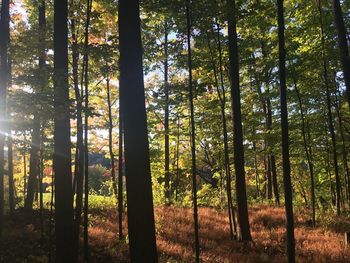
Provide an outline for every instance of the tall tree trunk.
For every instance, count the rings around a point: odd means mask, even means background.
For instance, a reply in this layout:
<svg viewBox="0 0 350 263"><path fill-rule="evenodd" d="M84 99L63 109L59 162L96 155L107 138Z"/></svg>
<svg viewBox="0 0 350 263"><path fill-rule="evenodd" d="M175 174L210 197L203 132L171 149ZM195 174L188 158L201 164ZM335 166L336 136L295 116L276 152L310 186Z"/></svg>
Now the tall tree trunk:
<svg viewBox="0 0 350 263"><path fill-rule="evenodd" d="M328 126L331 136L333 155L333 162L335 175L336 185L336 203L337 215L340 215L341 209L341 185L339 173L338 159L336 145L336 138L334 126L333 122L332 109L331 93L330 88L328 68L326 56L325 43L325 37L323 21L323 13L322 9L321 0L318 0L318 6L320 17L320 26L321 34L322 50L323 68L324 82L326 90L327 115L328 121Z"/></svg>
<svg viewBox="0 0 350 263"><path fill-rule="evenodd" d="M266 162L267 170L266 177L267 175L266 186L266 198L269 200L273 199L272 198L272 178L271 165L270 156L268 152L266 155Z"/></svg>
<svg viewBox="0 0 350 263"><path fill-rule="evenodd" d="M232 191L231 184L232 180L231 176L229 155L228 136L227 127L227 123L225 110L226 106L226 98L223 75L222 54L221 42L220 37L220 28L217 23L218 46L219 58L219 64L220 82L221 86L219 89L219 83L217 73L216 64L214 59L214 55L211 47L209 35L208 38L208 43L211 59L214 74L215 84L220 103L222 124L223 125L224 147L224 163L226 183L226 190L228 205L228 209L230 232L230 239L232 240L236 238L237 232L235 221L234 211L232 197Z"/></svg>
<svg viewBox="0 0 350 263"><path fill-rule="evenodd" d="M68 71L68 48L67 7L67 0L55 0L54 3L54 109L55 113L54 124L54 158L53 158L55 177L55 219L56 233L56 262L74 262L73 239L73 201L72 182L71 159L70 121L70 114L69 109L70 105L69 98Z"/></svg>
<svg viewBox="0 0 350 263"><path fill-rule="evenodd" d="M9 188L9 202L10 214L11 216L14 214L15 206L15 192L14 194L15 188L14 182L13 165L13 143L11 134L10 133L7 139L8 153L8 168Z"/></svg>
<svg viewBox="0 0 350 263"><path fill-rule="evenodd" d="M336 108L339 126L340 136L341 134L342 148L343 162L344 170L344 174L346 185L347 201L350 208L350 171L348 163L348 153L346 147L345 138L343 128L343 119L340 110L341 105L339 99L336 104Z"/></svg>
<svg viewBox="0 0 350 263"><path fill-rule="evenodd" d="M347 97L349 108L350 106L350 60L348 44L347 39L347 32L344 21L341 7L340 0L333 0L333 4L335 23L337 29L338 37L338 43L340 52L340 56L343 69L344 79L347 93Z"/></svg>
<svg viewBox="0 0 350 263"><path fill-rule="evenodd" d="M165 146L165 199L166 204L170 203L170 158L169 135L169 91L168 74L169 70L168 53L168 26L166 20L164 23L164 57L164 82L165 104L165 109L164 122L165 136L164 140Z"/></svg>
<svg viewBox="0 0 350 263"><path fill-rule="evenodd" d="M84 85L84 91L85 99L84 104L85 108L84 129L84 186L84 233L83 237L84 243L84 260L88 262L89 254L88 231L88 212L89 212L88 208L89 188L89 160L88 139L89 119L90 115L89 108L89 51L89 36L90 20L92 5L93 0L87 0L86 19L85 23L84 42L84 55L83 59L84 67L83 65Z"/></svg>
<svg viewBox="0 0 350 263"><path fill-rule="evenodd" d="M30 210L32 210L33 206L34 198L36 190L37 192L38 179L40 159L39 160L40 140L40 119L39 114L37 111L34 115L33 125L32 138L30 153L29 173L28 182L27 197L25 201L25 209Z"/></svg>
<svg viewBox="0 0 350 263"><path fill-rule="evenodd" d="M269 161L270 171L269 175L271 178L269 183L271 184L272 182L272 186L269 186L269 189L273 188L273 192L275 200L275 205L279 207L280 201L278 187L277 177L276 162L275 158L271 144L268 139L268 146L267 144L268 150L268 157ZM271 92L267 91L266 104L267 114L266 118L266 122L267 130L268 134L271 134L272 130L272 109L270 97L270 93ZM268 86L268 79L266 79L266 83Z"/></svg>
<svg viewBox="0 0 350 263"><path fill-rule="evenodd" d="M273 190L274 194L275 201L275 205L278 206L280 205L279 191L278 187L277 174L276 164L275 155L272 153L270 156L271 171L272 177Z"/></svg>
<svg viewBox="0 0 350 263"><path fill-rule="evenodd" d="M84 152L83 131L83 127L82 112L83 108L82 104L83 100L82 92L79 87L78 64L79 55L78 46L77 31L76 33L75 19L72 19L70 25L71 23L71 32L73 41L72 46L72 70L74 90L76 102L77 120L77 141L75 159L75 165L73 187L73 191L76 195L75 220L75 231L79 232L79 228L81 219L82 201L83 197L84 165ZM76 232L75 234L75 238L79 238ZM77 240L74 242L78 242Z"/></svg>
<svg viewBox="0 0 350 263"><path fill-rule="evenodd" d="M123 219L123 173L124 169L123 164L123 127L122 114L121 95L121 91L119 88L119 137L118 148L119 146L118 153L118 218L119 240L123 240L123 225L122 227Z"/></svg>
<svg viewBox="0 0 350 263"><path fill-rule="evenodd" d="M228 19L229 52L230 68L231 93L234 137L234 164L236 176L236 189L237 211L239 230L238 238L246 242L251 240L250 228L248 214L247 200L244 163L243 129L242 126L241 112L240 89L239 64L238 44L238 40L236 24L236 11L235 0L227 0L228 10L229 10Z"/></svg>
<svg viewBox="0 0 350 263"><path fill-rule="evenodd" d="M292 187L290 171L289 148L289 133L287 101L286 69L286 60L285 39L284 30L285 32L284 17L284 11L283 0L277 0L278 18L278 27L279 49L279 68L280 90L281 123L282 133L282 151L283 173L285 196L286 225L287 241L288 263L295 263L295 249L294 226L293 206Z"/></svg>
<svg viewBox="0 0 350 263"><path fill-rule="evenodd" d="M119 16L120 62L120 83L123 118L122 118L124 130L125 142L126 181L127 193L127 203L130 257L131 262L158 262L156 242L152 190L147 124L147 119L145 105L145 96L143 75L142 54L142 49L139 0L119 0Z"/></svg>
<svg viewBox="0 0 350 263"><path fill-rule="evenodd" d="M0 116L6 116L6 102L8 83L9 72L8 67L8 56L9 34L9 0L2 0L1 9L0 32L1 37L0 38ZM3 224L4 204L4 172L5 158L4 154L5 138L6 120L3 119L0 123L0 141L0 238L2 231Z"/></svg>
<svg viewBox="0 0 350 263"><path fill-rule="evenodd" d="M309 144L307 141L306 134L310 134L309 129L307 132L306 130L306 126L305 115L301 96L295 80L294 82L294 86L298 99L301 118L302 124L301 130L303 139L303 143L307 161L310 174L310 186L311 194L312 216L312 223L315 228L316 223L315 214L315 186L314 173L314 169L312 155L312 149L310 144L309 146L310 140L312 138L308 138L309 140Z"/></svg>
<svg viewBox="0 0 350 263"><path fill-rule="evenodd" d="M175 191L174 189L175 195L175 202L179 201L178 200L179 183L180 177L179 161L180 149L180 118L178 114L177 117L177 132L176 149L176 172L175 187Z"/></svg>
<svg viewBox="0 0 350 263"><path fill-rule="evenodd" d="M260 179L258 163L257 154L257 150L256 143L257 142L253 141L254 160L255 177L256 189L256 194L257 198L260 198L261 195L260 190ZM255 128L254 130L254 135L255 133Z"/></svg>
<svg viewBox="0 0 350 263"><path fill-rule="evenodd" d="M192 11L192 5L191 0L186 1L187 38L188 60L189 82L189 92L190 114L191 140L192 172L192 183L193 205L194 226L195 242L195 259L196 263L200 263L200 255L199 232L198 216L197 197L197 177L196 173L197 169L196 164L197 166L196 159L196 139L195 134L196 136L194 113L193 90L192 67L192 56L191 41L192 23L192 19L191 15Z"/></svg>
<svg viewBox="0 0 350 263"><path fill-rule="evenodd" d="M117 186L115 170L115 157L113 149L113 129L114 127L113 122L112 107L111 96L110 87L110 83L109 74L106 79L107 95L108 116L108 132L109 146L109 150L111 161L111 171L112 183L115 196L117 197L118 193L117 190Z"/></svg>
<svg viewBox="0 0 350 263"><path fill-rule="evenodd" d="M8 103L7 107L8 127L7 145L8 149L8 177L9 183L8 181L9 187L9 204L10 216L13 216L15 208L15 191L14 178L13 157L13 148L12 131L11 114L12 110L10 105ZM8 89L10 89L12 85L12 66L11 59L9 56L8 61Z"/></svg>
<svg viewBox="0 0 350 263"><path fill-rule="evenodd" d="M83 100L82 96L82 92L79 87L78 62L79 57L78 44L77 34L75 24L75 20L71 19L71 32L73 41L72 46L72 63L73 83L76 103L77 125L77 142L75 158L75 165L73 187L73 193L76 192L75 203L75 209L74 232L74 236L75 256L78 260L79 246L79 236L80 232L81 216L83 204L84 165L84 154L83 127L82 112L83 108L82 104Z"/></svg>
<svg viewBox="0 0 350 263"><path fill-rule="evenodd" d="M24 183L23 190L23 196L24 200L26 199L26 195L27 181L27 166L26 149L26 144L25 140L27 139L24 139L24 142L25 146L24 144L23 155L23 185Z"/></svg>

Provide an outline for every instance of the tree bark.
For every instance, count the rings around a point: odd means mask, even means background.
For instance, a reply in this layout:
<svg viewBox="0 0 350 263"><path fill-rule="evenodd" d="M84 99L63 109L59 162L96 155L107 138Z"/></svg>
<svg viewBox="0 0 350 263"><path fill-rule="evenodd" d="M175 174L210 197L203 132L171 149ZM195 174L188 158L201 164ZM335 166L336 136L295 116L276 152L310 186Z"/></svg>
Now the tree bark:
<svg viewBox="0 0 350 263"><path fill-rule="evenodd" d="M10 21L9 14L9 0L2 0L1 9L0 32L1 37L0 38L0 116L6 116L6 101L9 77L8 60L9 36L9 25ZM6 124L6 120L2 120L0 123L0 238L2 231L3 224L4 204L4 170L5 160L4 152L5 140Z"/></svg>
<svg viewBox="0 0 350 263"><path fill-rule="evenodd" d="M126 176L129 240L130 256L131 262L158 262L155 234L155 227L153 205L148 137L143 74L142 55L142 46L141 37L139 0L119 0L119 17L120 63L120 83L124 133L125 139L125 152Z"/></svg>
<svg viewBox="0 0 350 263"><path fill-rule="evenodd" d="M118 218L119 240L123 240L123 228L122 224L123 220L123 174L124 170L123 159L123 126L122 115L121 94L121 89L119 89L119 140L118 145L119 143L118 156Z"/></svg>
<svg viewBox="0 0 350 263"><path fill-rule="evenodd" d="M169 78L168 74L169 70L168 53L168 26L166 20L164 23L164 58L165 56L164 63L164 84L165 102L165 106L164 125L164 129L165 135L164 139L165 147L165 164L164 162L165 168L165 200L166 204L170 203L170 158L169 135L169 83L168 78Z"/></svg>
<svg viewBox="0 0 350 263"><path fill-rule="evenodd" d="M279 50L279 68L280 90L281 123L282 133L282 151L283 173L285 196L286 225L287 239L287 243L288 263L295 263L295 249L294 226L293 206L292 187L290 171L289 148L289 131L287 101L286 69L286 61L285 38L284 11L283 0L277 0L278 20L278 28Z"/></svg>
<svg viewBox="0 0 350 263"><path fill-rule="evenodd" d="M54 3L54 109L55 113L54 124L54 155L55 189L56 245L56 262L75 262L74 258L73 243L73 203L72 182L71 159L70 121L69 102L68 67L68 40L67 17L67 8L68 10L67 0L55 0Z"/></svg>
<svg viewBox="0 0 350 263"><path fill-rule="evenodd" d="M192 23L192 19L191 15L192 11L192 5L191 0L186 1L187 38L188 60L189 82L189 92L190 114L191 138L192 171L192 183L193 205L194 226L195 242L195 259L196 263L200 263L200 255L199 232L198 215L197 198L197 177L196 172L197 168L196 157L196 149L195 124L194 113L193 90L192 67L192 54L191 41Z"/></svg>
<svg viewBox="0 0 350 263"><path fill-rule="evenodd" d="M228 17L229 54L230 66L231 97L233 120L234 144L234 164L236 176L236 189L237 213L239 229L238 238L244 241L250 241L251 239L250 228L248 214L247 198L246 189L245 173L244 164L245 166L244 157L243 132L241 114L240 87L239 66L238 41L236 23L236 11L235 0L228 0L227 3L229 12Z"/></svg>
<svg viewBox="0 0 350 263"><path fill-rule="evenodd" d="M312 149L310 144L309 146L310 140L311 139L309 136L309 143L307 142L306 133L310 135L309 131L306 131L306 126L305 115L302 100L301 95L298 89L296 81L294 81L294 87L298 98L300 113L302 124L301 130L303 139L303 143L309 170L310 174L310 186L311 194L312 216L312 223L314 228L316 226L315 211L315 186L314 173L314 169L312 155Z"/></svg>
<svg viewBox="0 0 350 263"><path fill-rule="evenodd" d="M327 63L325 45L325 37L323 21L323 13L322 9L321 0L318 0L318 6L320 17L320 25L321 35L322 49L323 71L324 83L326 90L327 115L328 121L328 127L331 137L333 153L333 162L335 175L336 187L336 204L337 214L339 217L341 210L341 185L339 173L338 159L336 145L336 137L333 120L332 111L332 106L330 86L329 79L328 67Z"/></svg>
<svg viewBox="0 0 350 263"><path fill-rule="evenodd" d="M341 63L343 68L344 80L346 88L348 105L350 109L350 60L348 44L347 37L347 32L344 21L340 2L339 0L333 0L333 8L334 12L335 24L337 29L338 37L338 42L340 53Z"/></svg>

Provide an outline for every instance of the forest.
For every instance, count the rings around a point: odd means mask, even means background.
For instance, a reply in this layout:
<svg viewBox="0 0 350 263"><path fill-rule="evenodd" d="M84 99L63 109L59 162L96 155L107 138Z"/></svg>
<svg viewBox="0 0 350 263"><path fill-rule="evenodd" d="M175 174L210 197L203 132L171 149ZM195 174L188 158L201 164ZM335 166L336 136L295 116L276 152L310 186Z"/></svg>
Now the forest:
<svg viewBox="0 0 350 263"><path fill-rule="evenodd" d="M327 263L350 262L350 0L58 0L1 0L0 27L0 262L74 263L79 262L183 263L192 262L219 263L322 262Z"/></svg>

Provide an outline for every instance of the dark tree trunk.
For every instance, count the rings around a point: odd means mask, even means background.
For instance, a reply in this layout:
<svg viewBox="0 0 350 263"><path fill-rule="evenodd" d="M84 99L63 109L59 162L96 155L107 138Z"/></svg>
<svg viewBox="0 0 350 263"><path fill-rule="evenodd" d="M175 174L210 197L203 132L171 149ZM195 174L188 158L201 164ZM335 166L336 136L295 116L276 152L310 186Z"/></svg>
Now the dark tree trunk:
<svg viewBox="0 0 350 263"><path fill-rule="evenodd" d="M32 210L34 199L35 194L37 190L39 170L40 160L39 156L40 144L40 121L39 114L37 111L34 115L33 125L32 138L30 153L30 157L29 172L28 182L27 197L25 201L25 209L30 210Z"/></svg>
<svg viewBox="0 0 350 263"><path fill-rule="evenodd" d="M255 176L256 190L256 194L257 198L260 198L261 195L260 190L260 179L258 163L257 154L256 142L254 140L253 142L254 158L254 162ZM255 131L254 129L254 133L255 135Z"/></svg>
<svg viewBox="0 0 350 263"><path fill-rule="evenodd" d="M321 34L322 50L323 68L323 72L324 82L326 90L327 116L328 120L328 126L331 137L333 154L333 162L335 175L336 187L336 203L337 215L340 215L341 209L341 185L339 173L338 159L336 145L336 137L333 120L332 111L332 106L330 86L328 68L326 56L325 43L325 37L323 21L323 13L322 9L321 0L318 1L318 6L320 17L320 26Z"/></svg>
<svg viewBox="0 0 350 263"><path fill-rule="evenodd" d="M26 195L27 181L27 166L26 149L26 145L24 146L23 155L23 179L24 183L23 192L23 196L24 200L26 199ZM25 140L27 139L24 139L24 143L26 144Z"/></svg>
<svg viewBox="0 0 350 263"><path fill-rule="evenodd" d="M85 23L84 42L83 72L84 80L84 91L85 99L84 104L85 108L84 125L84 187L84 233L83 237L84 245L84 260L88 261L89 256L88 229L88 215L89 209L88 205L89 193L89 160L88 139L89 119L90 115L89 106L89 60L89 39L90 17L92 8L92 4L93 0L87 0L86 19Z"/></svg>
<svg viewBox="0 0 350 263"><path fill-rule="evenodd" d="M170 203L170 158L169 135L169 92L168 73L169 69L168 60L168 26L166 20L164 23L164 39L165 37L164 46L164 82L165 104L164 126L165 132L165 136L164 140L165 146L165 198L165 203L168 204Z"/></svg>
<svg viewBox="0 0 350 263"><path fill-rule="evenodd" d="M286 60L285 39L284 30L285 32L284 19L284 11L283 0L277 0L278 18L278 26L279 48L279 68L280 90L281 123L282 133L282 151L283 173L285 196L286 225L287 239L287 244L288 262L291 263L295 262L295 248L294 227L293 204L292 187L290 171L289 148L289 135L287 101L286 69Z"/></svg>
<svg viewBox="0 0 350 263"><path fill-rule="evenodd" d="M155 228L153 204L148 137L143 74L142 53L139 0L119 0L119 27L120 49L120 83L124 130L125 142L125 153L128 218L129 240L130 256L131 262L158 262L155 234Z"/></svg>
<svg viewBox="0 0 350 263"><path fill-rule="evenodd" d="M9 188L9 201L10 215L12 216L14 212L15 208L15 192L14 194L15 188L14 182L13 165L13 143L11 134L10 134L7 139L8 153L8 168Z"/></svg>
<svg viewBox="0 0 350 263"><path fill-rule="evenodd" d="M175 195L175 202L179 201L178 200L179 183L180 177L179 161L180 147L180 118L178 114L177 117L177 132L176 149L176 172L175 187L175 191L174 189Z"/></svg>
<svg viewBox="0 0 350 263"><path fill-rule="evenodd" d="M84 148L83 135L82 106L82 92L79 87L78 64L79 55L77 34L75 25L75 21L73 18L71 21L71 31L73 43L72 44L72 63L73 83L76 102L77 126L77 142L75 158L75 162L73 188L73 193L76 193L75 202L75 209L74 232L74 236L75 256L78 260L79 246L79 236L80 232L81 216L83 204L83 192L84 170Z"/></svg>
<svg viewBox="0 0 350 263"><path fill-rule="evenodd" d="M240 240L247 241L251 240L250 228L248 214L247 200L244 161L243 131L242 125L241 112L240 89L239 64L238 45L238 39L236 25L236 11L235 0L228 0L227 2L229 11L228 18L229 53L230 67L231 96L232 104L234 140L234 164L236 176L236 190L237 210L237 214L239 227L239 231L238 235Z"/></svg>
<svg viewBox="0 0 350 263"><path fill-rule="evenodd" d="M221 86L219 89L219 84L218 75L214 58L213 49L212 51L209 35L208 38L208 43L211 59L214 74L215 84L220 103L222 123L223 125L224 147L224 163L226 182L226 190L228 205L228 209L230 232L230 239L232 240L237 237L237 232L235 220L232 197L232 191L231 184L232 180L230 168L229 151L228 139L227 124L225 109L226 107L226 98L223 75L222 54L221 42L220 37L220 28L217 23L218 46L219 56L219 64L220 82Z"/></svg>
<svg viewBox="0 0 350 263"><path fill-rule="evenodd" d="M68 73L68 40L67 17L67 0L55 0L54 3L54 108L55 112L54 127L54 155L55 189L56 245L56 262L74 262L74 258L75 252L73 248L73 203L72 182L71 159L70 121L69 105L70 107L69 96Z"/></svg>
<svg viewBox="0 0 350 263"><path fill-rule="evenodd" d="M343 162L344 170L344 174L346 185L347 201L350 207L350 170L348 164L348 153L346 147L346 143L343 128L343 118L340 109L341 106L340 101L337 101L336 106L337 115L338 119L340 135L341 135L342 147Z"/></svg>
<svg viewBox="0 0 350 263"><path fill-rule="evenodd" d="M113 188L116 198L118 194L117 190L117 186L115 170L115 157L113 149L113 127L114 129L113 121L112 108L111 95L110 88L110 84L109 73L106 79L107 95L108 116L108 132L109 146L109 150L111 161L111 173Z"/></svg>
<svg viewBox="0 0 350 263"><path fill-rule="evenodd" d="M192 171L192 181L193 203L194 229L195 239L195 259L196 263L200 263L200 254L199 233L198 215L197 198L197 192L196 161L196 151L195 124L194 113L193 90L192 67L192 59L191 40L192 24L191 13L192 11L191 0L187 0L186 3L187 37L188 60L189 82L189 92L190 114L191 138Z"/></svg>
<svg viewBox="0 0 350 263"><path fill-rule="evenodd" d="M279 191L278 186L277 175L276 162L274 154L271 154L270 157L270 161L271 169L272 179L273 189L275 201L275 205L278 206L280 205Z"/></svg>
<svg viewBox="0 0 350 263"><path fill-rule="evenodd" d="M347 32L344 21L340 2L339 0L333 0L333 7L334 11L335 23L337 29L338 37L338 41L340 52L340 56L343 69L344 79L347 93L347 97L349 108L350 106L350 60L348 44L347 39Z"/></svg>
<svg viewBox="0 0 350 263"><path fill-rule="evenodd" d="M267 170L266 174L267 178L266 183L266 197L268 200L272 199L272 178L271 165L270 156L267 152L266 161Z"/></svg>
<svg viewBox="0 0 350 263"><path fill-rule="evenodd" d="M1 37L0 38L0 116L6 116L6 99L7 93L9 72L8 65L8 57L9 35L9 25L10 21L9 14L9 0L2 0L1 9L0 32ZM5 120L0 121L0 125L4 130L0 131L0 238L2 231L3 224L4 204L4 172L5 158L4 153L6 125Z"/></svg>
<svg viewBox="0 0 350 263"><path fill-rule="evenodd" d="M301 95L298 89L296 81L294 83L295 90L298 98L299 105L302 124L301 133L302 131L303 143L309 170L310 174L310 186L311 194L312 216L312 223L315 228L316 223L315 214L315 185L313 164L312 153L312 149L310 144L309 146L310 140L312 138L308 138L309 140L309 144L307 141L306 134L311 134L306 130L306 126L305 115L302 100Z"/></svg>
<svg viewBox="0 0 350 263"><path fill-rule="evenodd" d="M29 171L28 186L27 197L25 201L25 208L28 210L32 210L33 205L34 197L38 190L39 181L38 180L40 172L39 168L40 166L40 152L41 138L40 134L41 122L40 113L37 109L34 113L33 129L32 136L32 140L30 154L30 164ZM42 93L44 88L46 84L45 63L45 42L46 20L46 9L45 0L41 0L39 7L39 19L38 17L40 45L39 64L40 73L39 80L40 81L37 92L38 94Z"/></svg>
<svg viewBox="0 0 350 263"><path fill-rule="evenodd" d="M123 240L123 228L122 224L123 220L123 173L124 169L123 164L123 129L122 114L121 95L121 91L119 88L119 140L118 145L119 143L118 156L118 218L119 240Z"/></svg>

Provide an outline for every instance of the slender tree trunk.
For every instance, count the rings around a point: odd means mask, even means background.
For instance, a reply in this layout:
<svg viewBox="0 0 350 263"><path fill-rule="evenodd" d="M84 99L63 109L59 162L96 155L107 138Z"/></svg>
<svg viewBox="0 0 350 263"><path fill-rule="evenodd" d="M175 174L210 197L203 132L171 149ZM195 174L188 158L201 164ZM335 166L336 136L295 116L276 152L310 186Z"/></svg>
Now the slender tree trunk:
<svg viewBox="0 0 350 263"><path fill-rule="evenodd" d="M273 189L275 201L275 205L278 206L280 205L279 191L278 187L277 174L276 163L275 156L276 155L272 154L270 156L271 171L272 175L272 179Z"/></svg>
<svg viewBox="0 0 350 263"><path fill-rule="evenodd" d="M44 138L44 130L42 127L41 136L40 155L40 160L39 165L40 163L39 170L39 181L38 179L39 184L38 187L39 191L39 195L40 219L40 229L42 241L43 241L44 233L44 216L43 209L44 211L43 192L43 179L44 173L43 175L44 167L44 142L43 144Z"/></svg>
<svg viewBox="0 0 350 263"><path fill-rule="evenodd" d="M23 179L24 183L23 190L23 196L24 200L26 199L26 195L27 181L27 168L26 151L26 146L24 146L23 155Z"/></svg>
<svg viewBox="0 0 350 263"><path fill-rule="evenodd" d="M78 64L79 55L78 46L78 42L75 24L75 20L73 18L71 21L71 29L73 42L72 45L72 64L73 82L76 102L77 120L77 142L75 158L75 165L73 187L73 193L76 193L75 202L75 209L74 232L74 236L75 256L78 260L79 246L79 236L80 232L81 216L83 204L83 198L84 176L84 152L83 129L82 112L83 108L82 103L83 99L82 96L82 92L79 87Z"/></svg>
<svg viewBox="0 0 350 263"><path fill-rule="evenodd" d="M254 162L255 176L256 190L256 194L257 198L260 198L261 195L260 190L260 178L258 165L257 154L256 142L254 140L253 142L254 158ZM255 134L255 129L254 132Z"/></svg>
<svg viewBox="0 0 350 263"><path fill-rule="evenodd" d="M192 19L191 15L192 11L192 5L191 0L186 0L187 34L187 38L188 60L189 82L189 92L190 114L191 140L192 170L192 177L193 211L194 220L195 248L195 259L196 263L200 263L200 255L199 232L198 216L197 197L197 178L196 171L197 171L196 164L197 166L196 159L196 140L195 133L196 135L194 113L193 90L192 67L192 56L191 41L192 23Z"/></svg>
<svg viewBox="0 0 350 263"><path fill-rule="evenodd" d="M55 180L55 198L56 256L56 262L74 262L73 239L73 201L72 182L71 159L70 121L69 104L68 65L68 45L67 8L68 10L67 0L55 0L54 3L54 108L55 112L54 129L54 156L53 160L54 164Z"/></svg>
<svg viewBox="0 0 350 263"><path fill-rule="evenodd" d="M337 29L338 37L338 43L340 52L340 56L343 69L344 79L347 93L347 97L349 108L350 106L350 60L348 44L347 37L347 29L346 29L344 21L341 7L340 0L333 0L333 4L335 23Z"/></svg>
<svg viewBox="0 0 350 263"><path fill-rule="evenodd" d="M8 146L8 177L9 183L8 181L9 187L9 204L10 216L13 216L15 208L15 189L14 180L13 159L13 148L12 131L11 116L11 112L12 110L10 105L8 103L7 107L8 125L7 148ZM8 67L8 88L11 88L12 84L12 66L11 59L9 56Z"/></svg>
<svg viewBox="0 0 350 263"><path fill-rule="evenodd" d="M83 100L82 96L82 92L79 87L78 64L79 55L78 46L78 42L75 24L75 20L72 18L71 22L72 40L73 38L72 49L72 64L73 82L76 102L77 118L77 142L75 158L75 165L73 187L73 191L76 195L75 220L75 232L76 244L78 244L80 223L81 219L83 192L84 170L84 147L83 134L82 105Z"/></svg>
<svg viewBox="0 0 350 263"><path fill-rule="evenodd" d="M335 176L336 184L336 203L337 215L340 215L341 209L341 185L339 173L338 159L336 147L336 138L334 126L333 121L332 110L332 106L330 86L329 79L328 68L325 51L325 38L323 20L323 14L322 9L321 0L318 1L318 6L320 17L320 26L321 34L322 50L323 68L324 82L326 90L327 115L328 119L328 126L331 136L333 155L333 160Z"/></svg>
<svg viewBox="0 0 350 263"><path fill-rule="evenodd" d="M302 101L300 92L299 92L296 81L294 81L294 86L298 99L300 112L302 123L302 127L301 132L302 130L303 143L309 170L310 174L310 185L311 195L312 215L312 223L314 228L316 226L315 211L315 188L314 171L312 155L312 150L311 145L308 146L307 138L306 137L306 133L310 134L306 130L306 126L305 115ZM309 140L310 142L310 138L308 138Z"/></svg>
<svg viewBox="0 0 350 263"><path fill-rule="evenodd" d="M251 239L250 228L248 214L247 200L244 163L243 129L242 126L240 92L239 62L238 45L238 39L236 25L236 11L235 0L228 0L227 2L229 11L228 18L229 53L230 65L231 96L232 104L234 140L234 162L236 177L236 189L237 213L239 228L239 239L246 241L250 241Z"/></svg>
<svg viewBox="0 0 350 263"><path fill-rule="evenodd" d="M289 133L287 101L286 69L286 60L285 39L284 30L285 32L284 17L284 11L283 0L277 0L278 18L278 26L279 48L279 68L280 90L281 123L282 133L282 151L283 173L285 196L286 223L287 241L288 263L295 263L295 249L294 226L293 205L292 186L290 173L289 146Z"/></svg>
<svg viewBox="0 0 350 263"><path fill-rule="evenodd" d="M8 83L9 70L8 69L8 57L9 35L9 0L2 0L1 9L0 32L1 37L0 38L0 116L6 116L6 102ZM1 238L3 224L4 204L4 172L5 158L4 154L5 138L6 120L3 119L0 123L1 130L0 131L0 236Z"/></svg>
<svg viewBox="0 0 350 263"><path fill-rule="evenodd" d="M350 208L350 171L348 163L348 153L346 148L345 139L343 128L343 120L342 115L340 111L340 102L339 100L336 104L336 108L339 126L340 136L341 134L342 146L342 150L343 160L344 172L346 185L347 201Z"/></svg>
<svg viewBox="0 0 350 263"><path fill-rule="evenodd" d="M84 195L84 240L84 260L88 262L89 256L88 230L88 215L89 211L88 207L89 189L89 159L88 140L89 118L89 74L88 76L89 70L89 39L90 17L92 8L92 4L93 0L87 0L86 19L85 25L84 42L84 59L83 57L84 69L83 73L84 75L84 91L85 99L84 104L85 102L84 135Z"/></svg>
<svg viewBox="0 0 350 263"><path fill-rule="evenodd" d="M40 138L40 122L39 113L35 113L34 115L33 126L32 139L30 152L30 156L29 173L28 182L27 197L25 201L25 208L28 210L32 210L34 199L34 198L38 183L38 179L40 159L39 160Z"/></svg>
<svg viewBox="0 0 350 263"><path fill-rule="evenodd" d="M123 225L122 227L123 219L123 173L124 169L123 164L123 127L122 114L121 95L121 91L119 88L119 135L118 164L118 218L119 240L123 240Z"/></svg>
<svg viewBox="0 0 350 263"><path fill-rule="evenodd" d="M178 200L179 182L180 178L179 159L180 140L180 118L178 114L177 119L177 132L176 149L176 172L175 189L175 202L179 201Z"/></svg>
<svg viewBox="0 0 350 263"><path fill-rule="evenodd" d="M106 81L107 92L107 96L108 116L108 121L109 119L108 126L108 132L109 146L109 150L111 161L111 173L113 188L116 198L118 194L117 190L117 186L115 170L115 157L113 149L113 130L114 126L113 124L112 105L111 101L110 84L110 80L108 75Z"/></svg>
<svg viewBox="0 0 350 263"><path fill-rule="evenodd" d="M169 135L169 92L168 73L169 69L168 56L168 26L166 20L164 23L164 58L165 56L164 63L164 82L165 104L165 111L164 120L165 136L164 140L165 146L165 200L166 198L165 203L168 204L170 203L170 162L169 158L170 158Z"/></svg>
<svg viewBox="0 0 350 263"><path fill-rule="evenodd" d="M275 157L272 151L274 151L273 150L269 141L268 150L269 157L268 155L270 170L269 176L271 177L269 183L273 185L268 187L271 192L271 188L272 188L275 200L275 205L278 206L280 205L280 202L277 178L277 174ZM266 103L267 113L266 120L267 130L269 134L272 132L272 109L269 90L267 93ZM266 80L267 85L268 84L268 80Z"/></svg>
<svg viewBox="0 0 350 263"><path fill-rule="evenodd" d="M219 89L219 83L217 73L216 64L214 59L214 55L211 46L209 36L208 37L208 44L210 52L213 69L216 88L220 103L222 123L223 125L224 147L224 163L226 183L226 190L228 205L228 209L230 232L230 239L233 240L237 235L233 205L232 197L231 180L232 182L231 176L229 155L228 136L227 127L227 123L225 110L226 106L226 99L224 83L223 75L222 56L222 52L220 36L220 28L217 23L218 46L220 70L219 68L221 86Z"/></svg>
<svg viewBox="0 0 350 263"><path fill-rule="evenodd" d="M14 213L15 207L15 195L14 191L15 191L13 168L13 143L11 134L10 133L7 139L8 153L8 168L9 188L9 203L10 213L11 217Z"/></svg>
<svg viewBox="0 0 350 263"><path fill-rule="evenodd" d="M266 198L269 200L273 199L272 198L272 178L271 165L270 156L267 152L266 157L266 161L267 171L266 176L267 174L266 187Z"/></svg>
<svg viewBox="0 0 350 263"><path fill-rule="evenodd" d="M147 119L145 105L145 97L143 76L142 53L142 49L139 0L119 0L119 17L120 63L120 83L124 133L125 139L125 151L128 223L130 256L131 262L158 262L156 242L152 190L147 124Z"/></svg>

